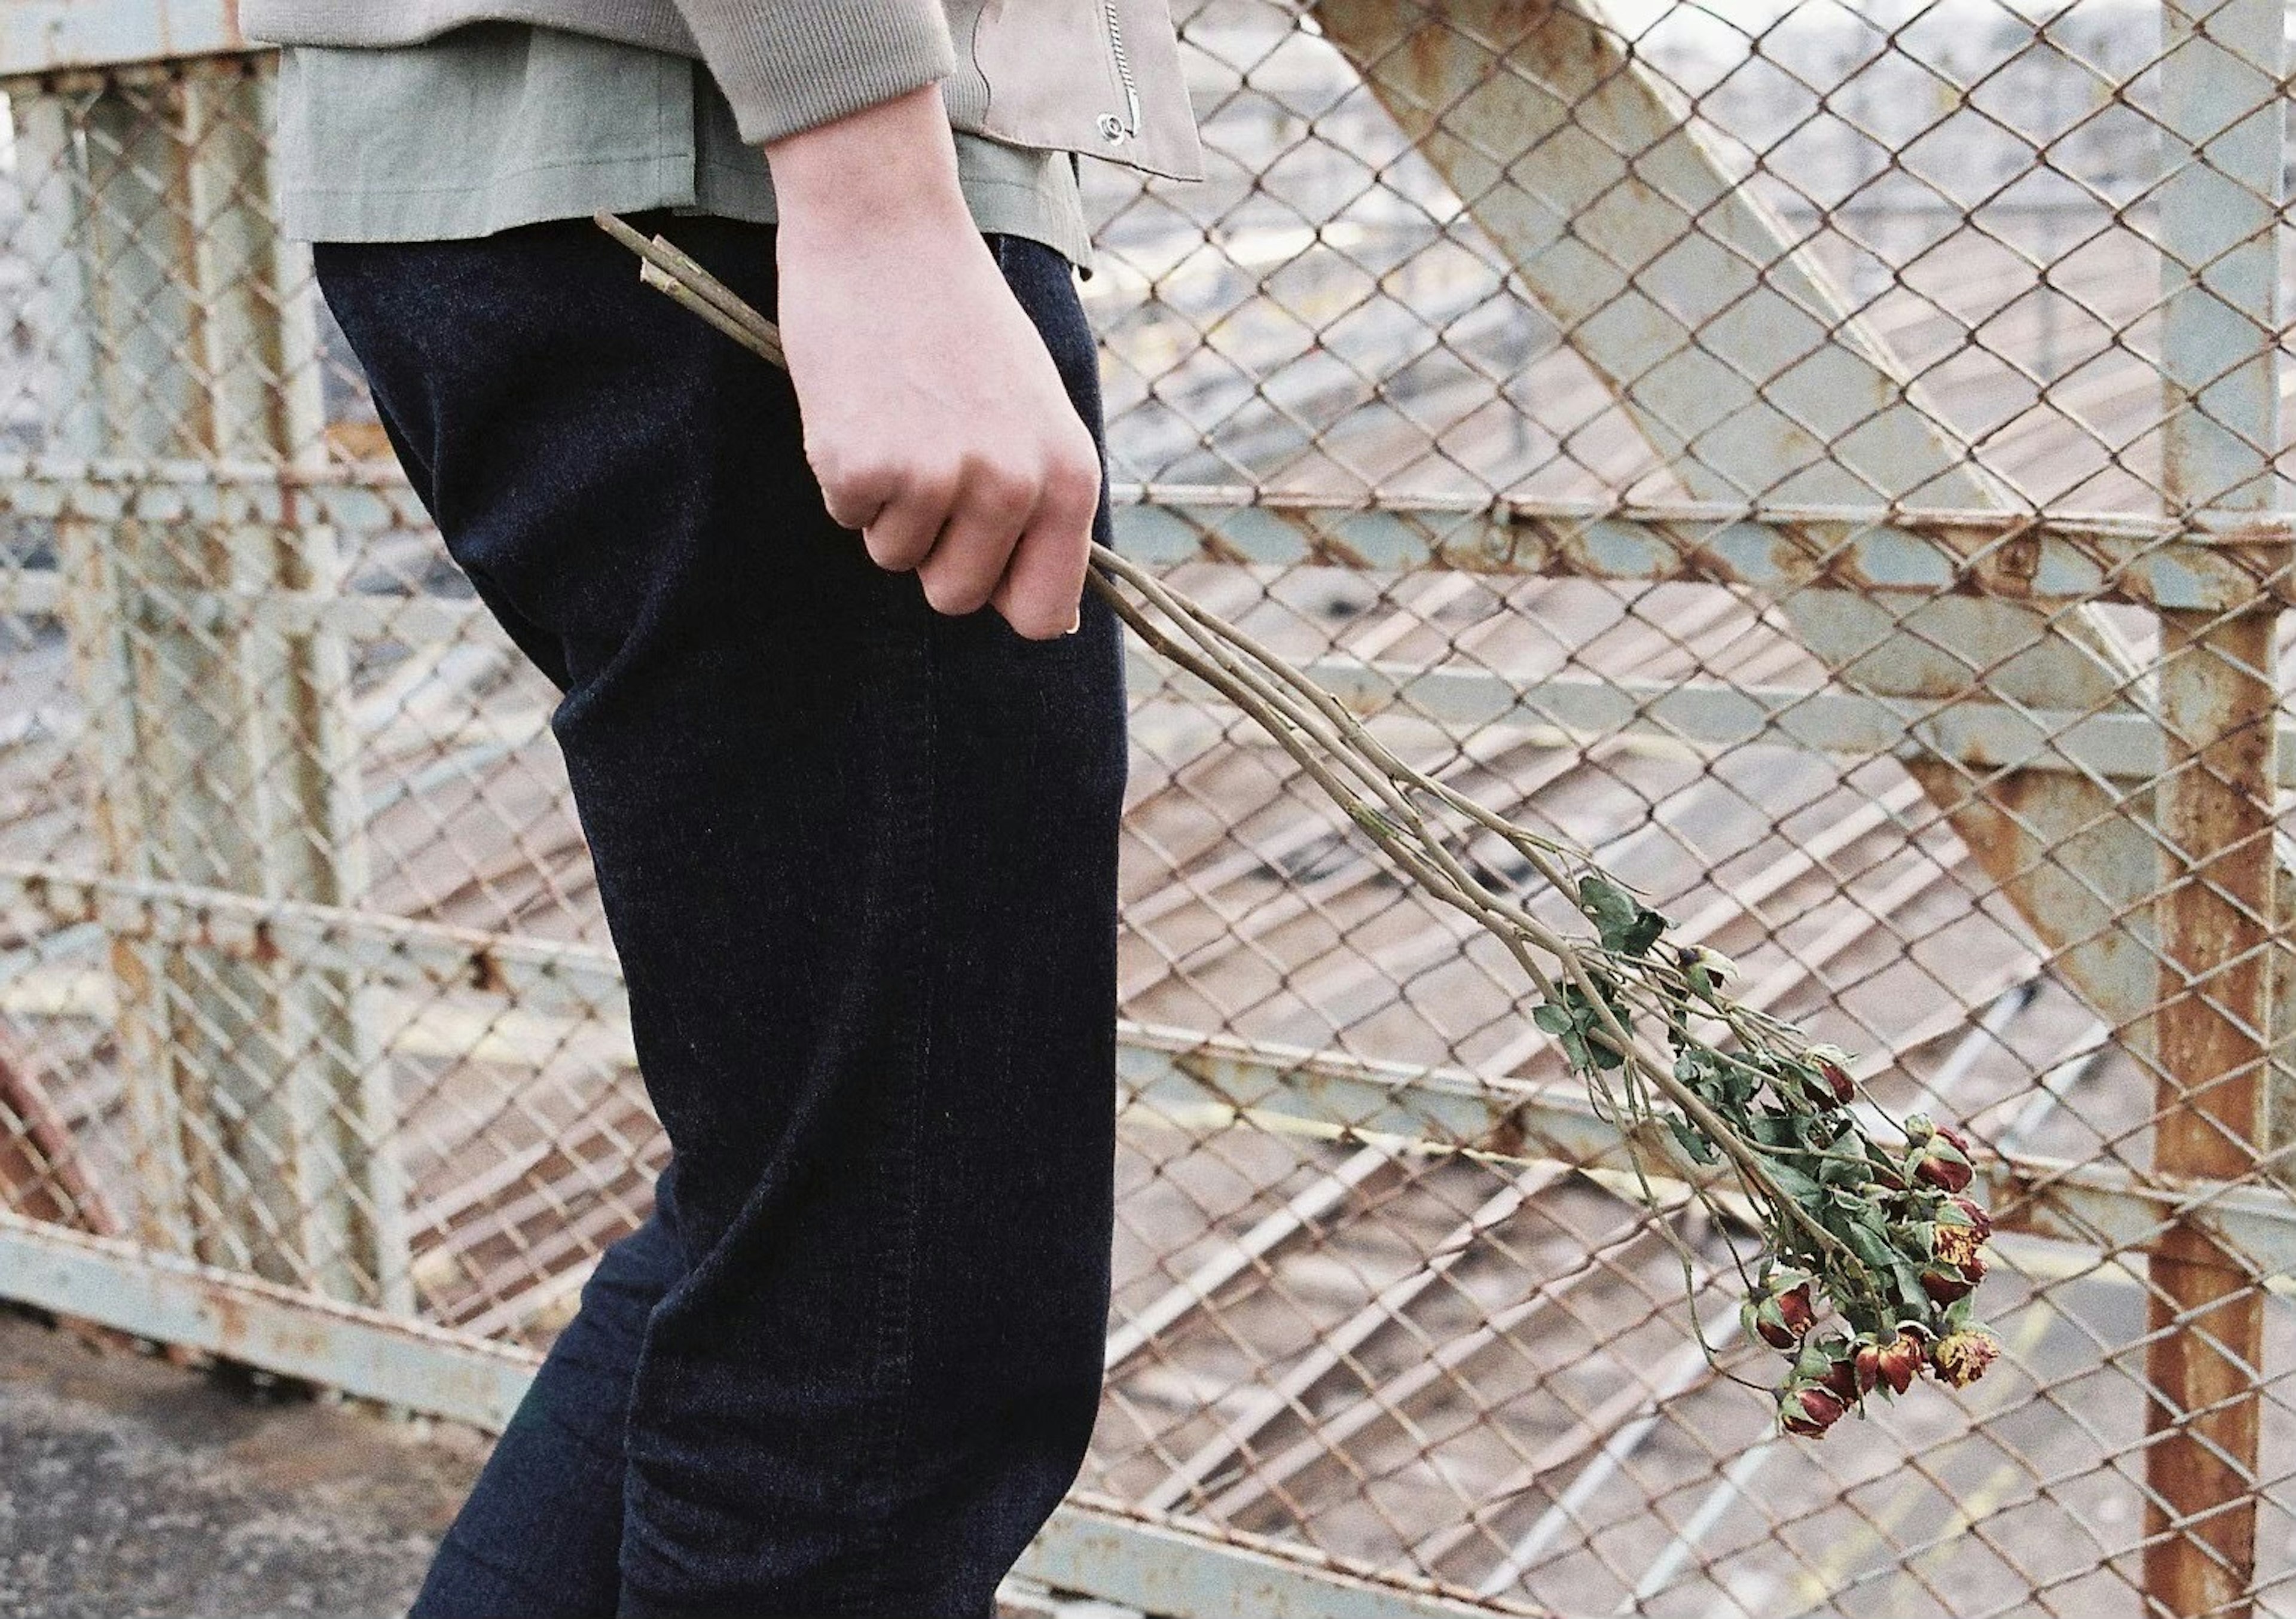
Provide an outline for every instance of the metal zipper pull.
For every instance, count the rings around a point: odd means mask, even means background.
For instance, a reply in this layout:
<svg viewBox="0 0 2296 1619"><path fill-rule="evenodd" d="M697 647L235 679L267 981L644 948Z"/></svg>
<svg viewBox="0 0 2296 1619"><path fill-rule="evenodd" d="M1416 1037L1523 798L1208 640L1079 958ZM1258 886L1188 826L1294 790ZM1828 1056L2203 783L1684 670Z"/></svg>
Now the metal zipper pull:
<svg viewBox="0 0 2296 1619"><path fill-rule="evenodd" d="M1137 134L1140 123L1140 105L1136 85L1129 62L1115 0L1103 0L1103 12L1111 53L1126 100L1126 116L1120 119L1113 113L1102 114L1096 124L1104 138L1112 143Z"/></svg>

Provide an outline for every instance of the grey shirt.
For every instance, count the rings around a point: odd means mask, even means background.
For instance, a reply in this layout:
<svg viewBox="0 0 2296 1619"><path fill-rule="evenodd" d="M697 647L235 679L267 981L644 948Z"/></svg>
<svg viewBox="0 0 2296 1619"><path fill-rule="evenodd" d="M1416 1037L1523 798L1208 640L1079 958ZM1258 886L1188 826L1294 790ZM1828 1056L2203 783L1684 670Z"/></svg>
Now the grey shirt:
<svg viewBox="0 0 2296 1619"><path fill-rule="evenodd" d="M504 22L465 27L419 45L382 48L287 47L279 78L278 139L283 230L296 240L332 241L441 240L474 237L541 220L664 207L762 223L776 217L764 154L741 139L732 108L701 64L685 57L554 29ZM980 230L1037 239L1086 268L1092 257L1073 159L1064 152L1020 148L961 131L955 136L961 186Z"/></svg>

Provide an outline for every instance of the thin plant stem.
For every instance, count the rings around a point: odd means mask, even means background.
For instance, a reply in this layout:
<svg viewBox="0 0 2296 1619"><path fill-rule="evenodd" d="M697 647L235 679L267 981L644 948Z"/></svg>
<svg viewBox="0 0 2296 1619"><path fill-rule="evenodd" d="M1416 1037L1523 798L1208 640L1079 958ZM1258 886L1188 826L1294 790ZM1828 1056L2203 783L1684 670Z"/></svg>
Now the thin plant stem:
<svg viewBox="0 0 2296 1619"><path fill-rule="evenodd" d="M1672 960L1653 947L1668 924L1575 846L1520 825L1395 753L1354 710L1272 648L1127 558L1095 543L1086 583L1146 646L1252 718L1382 854L1431 897L1460 912L1497 939L1541 996L1541 1027L1551 1014L1569 1020L1565 1046L1599 1116L1618 1127L1644 1203L1656 1213L1664 1203L1644 1173L1644 1146L1685 1126L1720 1155L1758 1210L1767 1211L1779 1253L1791 1229L1821 1258L1824 1286L1877 1321L1896 1314L1885 1278L1778 1181L1784 1165L1841 1165L1866 1172L1867 1187L1907 1195L1912 1172L1875 1178L1875 1160L1822 1144L1850 1134L1866 1146L1858 1122L1783 1146L1738 1126L1677 1069L1729 1075L1749 1097L1767 1091L1786 1104L1766 1116L1771 1124L1812 1106L1800 1088L1825 1083L1835 1057L1785 1021L1724 996L1709 959L1690 947ZM786 368L777 326L673 244L603 213L596 223L642 258L641 278L761 358ZM1604 928L1600 941L1570 936L1540 920L1519 900L1496 892L1468 866L1474 838L1491 834L1521 856L1542 884ZM1712 1173L1690 1164L1679 1179L1723 1222L1735 1220L1711 1195ZM1632 1023L1644 1016L1667 1031L1677 1061L1637 1037ZM1681 1257L1696 1325L1693 1255L1661 1217L1668 1239ZM1693 1034L1693 1019L1719 1021L1736 1051ZM1623 904L1636 912L1635 928L1620 933L1602 920ZM1679 1120L1660 1115L1653 1096L1680 1109ZM1948 1312L1939 1318L1960 1330L1963 1318ZM1616 1091L1605 1069L1620 1069Z"/></svg>

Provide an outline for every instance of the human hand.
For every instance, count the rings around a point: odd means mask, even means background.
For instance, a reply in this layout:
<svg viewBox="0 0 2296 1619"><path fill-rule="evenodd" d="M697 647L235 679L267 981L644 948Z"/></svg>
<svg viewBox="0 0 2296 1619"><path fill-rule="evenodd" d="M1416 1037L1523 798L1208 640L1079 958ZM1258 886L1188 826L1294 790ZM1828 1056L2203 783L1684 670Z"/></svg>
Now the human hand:
<svg viewBox="0 0 2296 1619"><path fill-rule="evenodd" d="M954 148L939 94L930 86L767 145L778 205L778 324L804 427L805 448L833 520L861 532L870 557L887 570L915 570L928 602L943 614L966 614L991 605L1023 636L1046 640L1075 626L1103 474L1092 437L1069 397L1039 333L1015 299L968 213L957 184Z"/></svg>

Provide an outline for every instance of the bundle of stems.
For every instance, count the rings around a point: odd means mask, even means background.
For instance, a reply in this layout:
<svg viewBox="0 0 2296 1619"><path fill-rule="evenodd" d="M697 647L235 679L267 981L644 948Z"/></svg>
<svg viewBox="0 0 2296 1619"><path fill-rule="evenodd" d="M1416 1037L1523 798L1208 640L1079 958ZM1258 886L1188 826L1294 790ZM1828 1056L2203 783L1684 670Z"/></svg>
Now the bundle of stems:
<svg viewBox="0 0 2296 1619"><path fill-rule="evenodd" d="M1685 1161L1672 1166L1727 1231L1740 1222L1710 1190L1726 1168L1755 1211L1762 1239L1758 1275L1733 1243L1730 1252L1749 1289L1740 1311L1747 1337L1784 1353L1793 1364L1777 1394L1781 1426L1814 1437L1875 1390L1899 1395L1921 1370L1959 1386L1980 1376L1997 1345L1968 1315L1990 1217L1964 1192L1972 1174L1964 1138L1917 1114L1894 1120L1869 1100L1866 1110L1902 1138L1885 1146L1858 1111L1848 1055L1729 995L1732 964L1710 948L1666 940L1669 921L1575 846L1515 824L1395 753L1352 711L1265 643L1111 550L1094 544L1087 584L1148 646L1255 720L1401 872L1427 895L1463 912L1499 941L1538 993L1534 1021L1556 1038L1601 1116L1620 1129L1644 1203L1665 1207L1644 1172L1644 1151L1670 1139ZM643 279L772 364L785 365L776 327L673 244L603 213L596 223L639 256ZM1587 924L1584 931L1552 927L1473 848L1494 839ZM1664 1219L1659 1223L1681 1259L1696 1322L1694 1257ZM1813 1287L1830 1303L1846 1329L1819 1330Z"/></svg>

